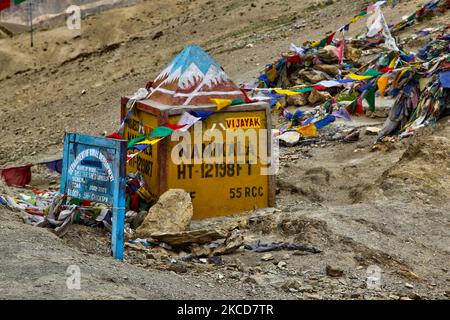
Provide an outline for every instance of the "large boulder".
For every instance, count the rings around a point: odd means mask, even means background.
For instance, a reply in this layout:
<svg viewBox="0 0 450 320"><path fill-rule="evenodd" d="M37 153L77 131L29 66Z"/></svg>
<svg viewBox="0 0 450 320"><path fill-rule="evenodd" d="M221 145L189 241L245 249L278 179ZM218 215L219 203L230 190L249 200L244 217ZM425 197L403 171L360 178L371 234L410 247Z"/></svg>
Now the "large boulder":
<svg viewBox="0 0 450 320"><path fill-rule="evenodd" d="M314 104L321 102L324 102L332 98L331 94L325 91L321 91L313 90L310 95L308 99L309 103Z"/></svg>
<svg viewBox="0 0 450 320"><path fill-rule="evenodd" d="M309 82L310 83L315 84L323 80L327 80L331 78L324 72L312 69L303 69L299 71L298 76L303 79Z"/></svg>
<svg viewBox="0 0 450 320"><path fill-rule="evenodd" d="M317 57L323 62L327 64L333 64L338 62L338 57L337 48L333 46L326 46L322 49L319 49L317 53Z"/></svg>
<svg viewBox="0 0 450 320"><path fill-rule="evenodd" d="M301 93L294 95L292 95L288 96L288 105L291 106L304 106L308 104L308 100L309 92L305 93Z"/></svg>
<svg viewBox="0 0 450 320"><path fill-rule="evenodd" d="M346 45L344 53L345 57L345 59L355 64L358 64L360 59L361 59L362 54L362 50L351 45Z"/></svg>
<svg viewBox="0 0 450 320"><path fill-rule="evenodd" d="M340 71L339 67L337 65L331 64L318 64L314 66L314 69L324 72L331 76L335 76L339 75Z"/></svg>
<svg viewBox="0 0 450 320"><path fill-rule="evenodd" d="M180 232L189 230L191 221L193 214L193 209L190 194L181 189L170 189L162 195L156 204L151 207L143 222L136 231L137 237L142 238L149 238L153 233L162 232Z"/></svg>

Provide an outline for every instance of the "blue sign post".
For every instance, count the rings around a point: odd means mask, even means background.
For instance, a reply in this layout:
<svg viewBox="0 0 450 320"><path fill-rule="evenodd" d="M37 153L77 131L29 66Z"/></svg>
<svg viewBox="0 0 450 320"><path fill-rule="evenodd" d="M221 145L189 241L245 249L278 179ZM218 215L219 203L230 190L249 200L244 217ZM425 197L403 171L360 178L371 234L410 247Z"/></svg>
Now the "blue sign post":
<svg viewBox="0 0 450 320"><path fill-rule="evenodd" d="M112 206L112 252L114 259L123 260L124 231L125 209L125 190L126 178L125 174L126 156L126 141L84 135L73 133L66 133L64 140L63 169L61 180L61 188L60 192L70 197L101 203Z"/></svg>

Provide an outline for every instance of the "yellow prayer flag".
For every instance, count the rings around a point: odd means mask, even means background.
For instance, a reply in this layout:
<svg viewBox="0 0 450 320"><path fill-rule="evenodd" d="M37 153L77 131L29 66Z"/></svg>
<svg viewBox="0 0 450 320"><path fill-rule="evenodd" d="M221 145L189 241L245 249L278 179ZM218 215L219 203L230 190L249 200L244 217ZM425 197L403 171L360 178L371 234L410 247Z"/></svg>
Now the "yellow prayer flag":
<svg viewBox="0 0 450 320"><path fill-rule="evenodd" d="M210 100L216 104L217 108L217 110L220 110L231 105L233 100L227 99L214 99L216 98Z"/></svg>
<svg viewBox="0 0 450 320"><path fill-rule="evenodd" d="M273 66L268 70L266 72L267 77L271 83L272 82L275 80L275 79L277 75L277 72L275 67Z"/></svg>
<svg viewBox="0 0 450 320"><path fill-rule="evenodd" d="M310 45L313 47L315 47L319 45L321 41L322 40L319 40L314 42Z"/></svg>
<svg viewBox="0 0 450 320"><path fill-rule="evenodd" d="M351 18L349 22L352 23L357 22L360 18L361 20L362 16L356 16L352 18Z"/></svg>
<svg viewBox="0 0 450 320"><path fill-rule="evenodd" d="M352 73L346 76L349 78L357 81L365 80L373 78L373 76L369 76L369 75L367 76L359 75Z"/></svg>
<svg viewBox="0 0 450 320"><path fill-rule="evenodd" d="M419 87L420 91L423 91L431 80L432 80L432 77L427 77L429 78L421 78L419 81Z"/></svg>
<svg viewBox="0 0 450 320"><path fill-rule="evenodd" d="M289 90L277 89L274 91L278 94L284 94L289 96L292 95L297 95L301 93L295 91Z"/></svg>
<svg viewBox="0 0 450 320"><path fill-rule="evenodd" d="M317 129L313 123L310 123L306 125L298 128L295 130L303 136L306 137L317 137L318 134Z"/></svg>
<svg viewBox="0 0 450 320"><path fill-rule="evenodd" d="M397 87L398 85L398 83L403 76L410 68L411 67L408 67L401 70L395 78L393 83L394 87Z"/></svg>
<svg viewBox="0 0 450 320"><path fill-rule="evenodd" d="M389 82L389 78L387 76L383 76L378 79L377 83L381 98L382 97L384 97L385 91L387 87Z"/></svg>
<svg viewBox="0 0 450 320"><path fill-rule="evenodd" d="M390 62L389 67L390 68L395 68L396 62L397 64L398 57L396 57Z"/></svg>
<svg viewBox="0 0 450 320"><path fill-rule="evenodd" d="M158 142L164 138L153 138L151 139L146 139L135 144L138 145L144 145L142 144L147 145L147 144L149 145L153 145L157 143Z"/></svg>

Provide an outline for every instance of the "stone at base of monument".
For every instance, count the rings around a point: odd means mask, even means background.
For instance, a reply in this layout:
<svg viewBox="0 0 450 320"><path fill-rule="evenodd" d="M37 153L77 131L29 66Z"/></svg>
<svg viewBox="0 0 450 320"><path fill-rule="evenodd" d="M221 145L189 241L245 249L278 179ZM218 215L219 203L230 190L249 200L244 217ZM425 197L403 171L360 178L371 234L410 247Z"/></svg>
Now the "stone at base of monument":
<svg viewBox="0 0 450 320"><path fill-rule="evenodd" d="M162 195L156 204L151 207L143 222L137 230L137 236L140 238L149 238L154 232L171 233L175 233L189 230L191 221L193 214L193 209L190 197L190 195L183 190L177 189L170 189Z"/></svg>
<svg viewBox="0 0 450 320"><path fill-rule="evenodd" d="M178 136L179 140L171 141L174 135L159 142L133 158L127 164L127 172L141 171L151 193L159 196L169 189L183 189L191 195L194 211L194 219L236 214L257 208L273 207L275 203L275 175L266 174L272 151L271 119L268 105L264 103L256 103L233 106L217 111L215 106L176 106L172 107L155 105L149 100L142 100L135 103L135 111L126 124L124 130L124 138L128 140L140 136L139 129L144 129L146 135L150 134L153 129L167 123L177 124L183 113L191 111L214 111L210 116L189 128L189 140ZM208 148L215 148L211 154L218 156L223 163L207 163L203 157L196 164L195 157L204 155ZM179 164L174 161L180 154L179 146L184 142L187 146L190 156L185 155L185 162ZM121 114L123 119L127 112L126 105L130 98L122 98L122 107ZM218 142L218 136L205 134L213 131L220 134L223 140ZM227 155L234 153L233 161L225 161ZM237 160L240 155L244 155L244 162ZM256 158L256 163L248 160Z"/></svg>

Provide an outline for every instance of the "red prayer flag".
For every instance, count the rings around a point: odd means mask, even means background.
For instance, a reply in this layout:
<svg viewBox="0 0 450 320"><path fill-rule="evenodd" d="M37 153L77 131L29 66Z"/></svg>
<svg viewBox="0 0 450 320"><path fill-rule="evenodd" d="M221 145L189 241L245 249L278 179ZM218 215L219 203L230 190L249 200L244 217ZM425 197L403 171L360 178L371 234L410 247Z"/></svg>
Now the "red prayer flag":
<svg viewBox="0 0 450 320"><path fill-rule="evenodd" d="M424 15L425 13L425 8L422 8L416 12L416 17L420 17Z"/></svg>
<svg viewBox="0 0 450 320"><path fill-rule="evenodd" d="M385 73L389 72L393 70L394 69L389 67L385 67L380 69L377 71Z"/></svg>
<svg viewBox="0 0 450 320"><path fill-rule="evenodd" d="M10 7L11 5L11 1L9 0L0 0L0 11L1 11Z"/></svg>
<svg viewBox="0 0 450 320"><path fill-rule="evenodd" d="M247 103L253 103L257 101L250 99L245 91L246 90L240 89L244 97L244 102Z"/></svg>
<svg viewBox="0 0 450 320"><path fill-rule="evenodd" d="M122 136L118 133L117 132L110 134L104 137L112 139L124 140Z"/></svg>
<svg viewBox="0 0 450 320"><path fill-rule="evenodd" d="M326 41L326 45L330 45L336 33L337 32L334 32L328 36Z"/></svg>
<svg viewBox="0 0 450 320"><path fill-rule="evenodd" d="M186 127L186 124L180 125L178 125L167 123L162 126L164 126L173 130L177 130L183 128L185 125Z"/></svg>
<svg viewBox="0 0 450 320"><path fill-rule="evenodd" d="M337 51L339 62L341 64L342 64L344 59L345 41L344 39L343 39L339 41Z"/></svg>
<svg viewBox="0 0 450 320"><path fill-rule="evenodd" d="M26 166L10 168L2 169L0 171L1 176L5 181L8 186L11 186L24 187L31 182L31 166L33 165L26 165Z"/></svg>
<svg viewBox="0 0 450 320"><path fill-rule="evenodd" d="M364 113L362 101L360 98L357 98L356 103L356 114L361 115L365 114Z"/></svg>
<svg viewBox="0 0 450 320"><path fill-rule="evenodd" d="M312 87L314 90L325 90L329 88L329 87L324 86L320 85L317 85Z"/></svg>
<svg viewBox="0 0 450 320"><path fill-rule="evenodd" d="M302 60L300 56L298 55L292 55L294 56L289 56L286 61L289 63L300 63Z"/></svg>

